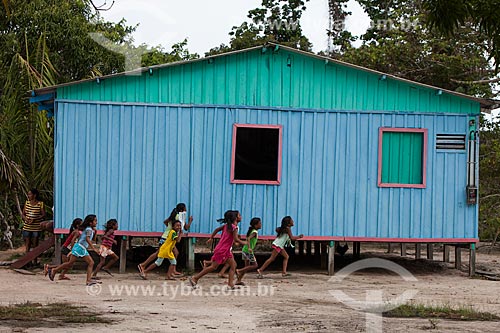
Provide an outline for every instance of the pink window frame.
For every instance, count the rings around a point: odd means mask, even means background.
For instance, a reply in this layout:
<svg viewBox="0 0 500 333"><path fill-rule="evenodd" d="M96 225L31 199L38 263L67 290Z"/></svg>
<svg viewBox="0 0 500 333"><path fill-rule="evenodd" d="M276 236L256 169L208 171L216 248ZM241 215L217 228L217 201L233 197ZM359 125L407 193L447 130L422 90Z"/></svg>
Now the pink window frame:
<svg viewBox="0 0 500 333"><path fill-rule="evenodd" d="M239 124L235 123L237 124L233 124L233 133L232 138L233 142L232 147L231 166L230 177L230 183L237 184L247 184L270 185L281 185L282 154L282 135L283 125L267 125L245 124ZM265 180L241 180L235 179L234 175L235 163L236 141L236 136L238 128L250 128L273 129L279 129L278 165L278 169L277 180L273 181Z"/></svg>
<svg viewBox="0 0 500 333"><path fill-rule="evenodd" d="M428 130L419 128L396 128L380 127L379 130L378 157L378 187L386 187L409 188L426 188L426 182L428 146ZM407 132L414 133L423 133L423 142L422 179L422 184L411 184L389 183L382 183L382 138L384 132L394 132L403 133Z"/></svg>

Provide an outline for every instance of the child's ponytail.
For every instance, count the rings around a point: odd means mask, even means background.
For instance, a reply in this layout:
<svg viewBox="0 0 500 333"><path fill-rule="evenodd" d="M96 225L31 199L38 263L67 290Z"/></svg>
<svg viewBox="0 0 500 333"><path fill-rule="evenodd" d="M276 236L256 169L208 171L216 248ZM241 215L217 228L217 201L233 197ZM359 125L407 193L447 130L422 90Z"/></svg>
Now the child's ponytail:
<svg viewBox="0 0 500 333"><path fill-rule="evenodd" d="M219 219L216 221L220 223L225 223L227 227L228 231L232 232L233 230L233 225L237 218L239 213L239 211L235 210L229 210L225 212L224 217L225 218Z"/></svg>
<svg viewBox="0 0 500 333"><path fill-rule="evenodd" d="M171 223L175 221L178 213L186 210L186 206L185 203L178 203L174 209L172 210L170 215L165 222Z"/></svg>
<svg viewBox="0 0 500 333"><path fill-rule="evenodd" d="M286 216L282 219L281 226L276 229L277 233L277 237L278 237L285 233L290 224L292 219L291 216Z"/></svg>
<svg viewBox="0 0 500 333"><path fill-rule="evenodd" d="M71 234L74 230L78 229L82 222L83 222L81 218L75 218L72 223L70 229L69 233Z"/></svg>
<svg viewBox="0 0 500 333"><path fill-rule="evenodd" d="M261 221L261 219L257 217L255 217L251 219L249 228L247 232L246 237L248 238L252 232L255 228L257 224Z"/></svg>

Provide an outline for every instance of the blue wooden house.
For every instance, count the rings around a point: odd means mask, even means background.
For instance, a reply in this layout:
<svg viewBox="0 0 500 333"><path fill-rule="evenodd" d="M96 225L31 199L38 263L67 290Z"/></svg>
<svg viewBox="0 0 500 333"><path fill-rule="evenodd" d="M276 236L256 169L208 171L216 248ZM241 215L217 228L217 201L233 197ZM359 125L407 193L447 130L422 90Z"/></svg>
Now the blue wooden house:
<svg viewBox="0 0 500 333"><path fill-rule="evenodd" d="M246 230L250 217L259 216L263 221L262 235L272 236L283 215L291 215L295 221L294 233L306 235L306 240L474 244L478 237L477 185L478 181L478 118L482 109L494 108L495 101L477 98L410 81L357 66L274 44L185 62L172 63L36 90L32 98L41 108L53 110L55 121L55 232L63 232L74 218L95 212L101 223L110 218L118 218L122 236L157 236L162 232L164 219L178 202L185 202L194 218L190 235L195 238L208 236L226 209L238 209L243 217L242 230Z"/></svg>

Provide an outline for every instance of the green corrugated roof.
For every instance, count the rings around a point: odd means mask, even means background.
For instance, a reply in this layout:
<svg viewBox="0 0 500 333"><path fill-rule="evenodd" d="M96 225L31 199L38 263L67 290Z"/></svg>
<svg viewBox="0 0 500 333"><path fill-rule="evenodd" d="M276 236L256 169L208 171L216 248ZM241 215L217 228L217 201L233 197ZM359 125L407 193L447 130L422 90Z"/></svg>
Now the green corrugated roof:
<svg viewBox="0 0 500 333"><path fill-rule="evenodd" d="M42 94L57 91L57 99L120 102L177 104L259 106L293 108L359 110L370 110L420 112L436 112L478 114L481 108L492 108L497 101L482 99L426 85L339 61L271 43L266 45L195 60L165 64L102 77L95 79L84 80L36 90L34 94Z"/></svg>

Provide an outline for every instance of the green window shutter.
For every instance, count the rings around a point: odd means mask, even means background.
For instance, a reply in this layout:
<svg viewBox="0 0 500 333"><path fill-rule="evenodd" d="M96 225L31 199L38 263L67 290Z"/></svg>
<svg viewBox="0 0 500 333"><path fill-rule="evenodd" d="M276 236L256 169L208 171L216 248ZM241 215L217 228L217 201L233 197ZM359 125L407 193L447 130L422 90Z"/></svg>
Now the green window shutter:
<svg viewBox="0 0 500 333"><path fill-rule="evenodd" d="M398 184L423 184L423 166L424 132L406 132L384 131L382 134L382 160L381 183Z"/></svg>

